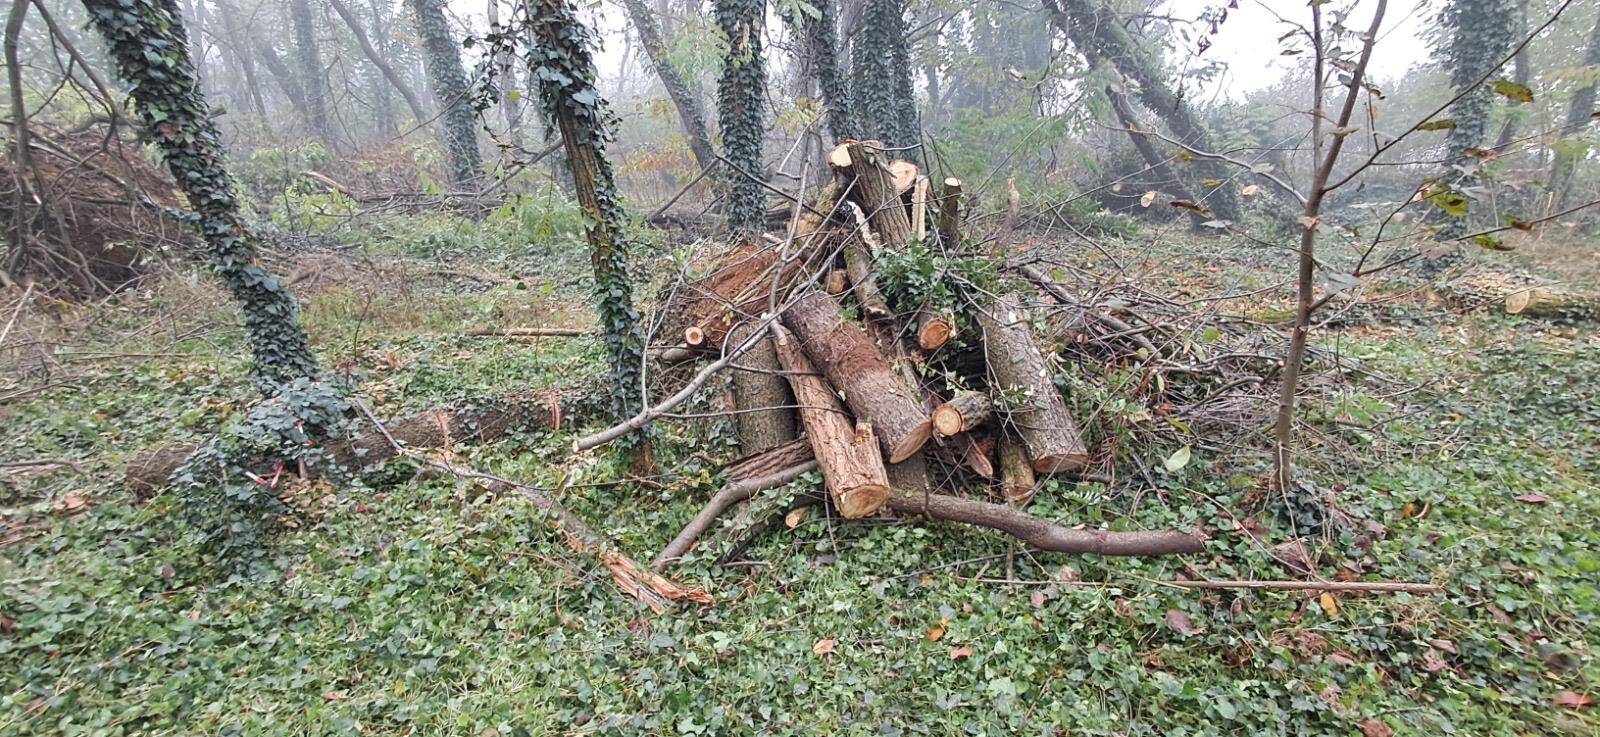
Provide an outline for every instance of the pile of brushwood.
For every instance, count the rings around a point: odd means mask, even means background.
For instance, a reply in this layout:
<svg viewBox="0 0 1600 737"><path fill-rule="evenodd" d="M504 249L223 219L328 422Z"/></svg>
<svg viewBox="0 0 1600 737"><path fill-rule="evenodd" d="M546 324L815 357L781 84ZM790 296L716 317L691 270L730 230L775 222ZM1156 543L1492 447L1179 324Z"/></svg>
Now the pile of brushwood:
<svg viewBox="0 0 1600 737"><path fill-rule="evenodd" d="M1109 531L1065 528L1025 511L1047 474L1107 481L1119 468L1119 445L1190 435L1208 428L1261 428L1270 415L1279 362L1268 331L1216 312L1211 301L1177 302L1086 269L1029 256L1011 242L1018 216L1015 194L1003 224L981 237L964 232L962 181L954 177L936 185L911 162L896 160L876 141L849 141L827 156L832 177L815 202L798 203L787 233L740 240L665 295L653 335L658 363L675 360L689 367L658 372L657 395L688 396L716 371L731 368L732 414L746 457L728 467L727 485L655 560L659 570L685 555L728 508L814 468L821 470L831 510L846 520L888 514L923 516L999 530L1043 551L1113 555L1158 555L1199 552L1206 531ZM576 442L580 451L611 439L626 425ZM671 399L634 419L646 423L670 407Z"/></svg>

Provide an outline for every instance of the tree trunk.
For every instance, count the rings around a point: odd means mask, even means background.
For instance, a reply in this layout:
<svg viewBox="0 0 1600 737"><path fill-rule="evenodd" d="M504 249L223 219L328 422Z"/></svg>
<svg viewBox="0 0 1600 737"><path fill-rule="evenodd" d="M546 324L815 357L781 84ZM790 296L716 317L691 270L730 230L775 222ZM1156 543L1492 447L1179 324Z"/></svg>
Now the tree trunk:
<svg viewBox="0 0 1600 737"><path fill-rule="evenodd" d="M890 463L901 463L915 454L931 436L931 425L918 393L907 384L859 326L844 320L837 302L822 293L813 292L796 301L784 315L783 322L798 338L807 355L844 394L846 402L857 419L871 423Z"/></svg>
<svg viewBox="0 0 1600 737"><path fill-rule="evenodd" d="M331 148L336 148L327 112L326 83L317 40L315 18L307 0L290 0L290 14L295 40L295 58L298 68L298 76L300 87L303 92L308 120L314 134Z"/></svg>
<svg viewBox="0 0 1600 737"><path fill-rule="evenodd" d="M695 89L672 64L663 33L650 9L640 0L623 0L624 6L655 71L677 112L689 146L696 163L703 171L720 171L720 167L710 141L704 112Z"/></svg>
<svg viewBox="0 0 1600 737"><path fill-rule="evenodd" d="M881 143L874 141L851 141L836 147L829 157L829 163L835 170L841 190L848 190L849 199L859 205L866 215L882 247L889 250L898 250L909 244L913 236L910 220L900 195L902 190Z"/></svg>
<svg viewBox="0 0 1600 737"><path fill-rule="evenodd" d="M808 63L805 68L814 78L824 111L824 117L830 138L835 143L854 136L849 113L849 92L838 66L838 48L835 24L835 0L817 0L813 5L819 13L815 17L805 12L792 13L789 20L803 49Z"/></svg>
<svg viewBox="0 0 1600 737"><path fill-rule="evenodd" d="M289 102L291 107L304 119L309 120L310 114L304 92L298 80L273 47L260 36L252 34L251 38L254 51L259 55L260 59L277 84L280 91Z"/></svg>
<svg viewBox="0 0 1600 737"><path fill-rule="evenodd" d="M241 30L237 10L221 0L212 0L218 3L219 14L222 19L223 32L228 41L228 51L238 64L247 90L248 98L255 113L263 118L267 117L267 110L258 79L255 61L255 52L251 44L245 40L246 34Z"/></svg>
<svg viewBox="0 0 1600 737"><path fill-rule="evenodd" d="M1036 344L1018 300L1013 294L999 298L991 310L980 311L979 317L988 367L995 380L997 391L1021 393L1023 406L1009 410L1007 420L1025 440L1032 468L1038 473L1052 473L1079 468L1087 463L1088 456L1078 428L1054 383L1052 370Z"/></svg>
<svg viewBox="0 0 1600 737"><path fill-rule="evenodd" d="M732 170L728 172L728 224L732 232L746 234L758 232L765 226L766 192L763 183L762 146L764 137L763 112L766 78L761 42L765 0L715 0L715 17L728 43L718 84L718 110L725 157Z"/></svg>
<svg viewBox="0 0 1600 737"><path fill-rule="evenodd" d="M443 12L443 0L406 0L413 13L417 33L424 45L424 60L437 107L442 110L443 136L452 184L460 191L475 191L483 167L477 136L478 123L466 74L461 61L458 43L450 30Z"/></svg>
<svg viewBox="0 0 1600 737"><path fill-rule="evenodd" d="M611 167L600 148L610 139L605 102L594 87L595 69L586 41L591 32L578 21L565 0L538 0L538 10L530 19L533 35L548 64L565 65L560 74L539 74L539 69L530 69L531 76L540 80L542 96L553 125L558 128L571 169L574 190L581 208L590 221L585 234L590 247L598 316L610 366L609 377L612 416L619 418L634 416L642 407L643 338L634 306L622 225L624 216Z"/></svg>
<svg viewBox="0 0 1600 737"><path fill-rule="evenodd" d="M264 396L275 396L286 382L319 378L317 363L297 318L297 304L281 280L265 271L258 258L258 241L243 219L233 186L224 167L221 137L195 76L183 36L182 22L166 3L142 0L129 9L122 0L85 0L84 4L129 90L150 139L156 144L170 173L190 204L208 248L209 260L242 310L259 386ZM158 66L150 62L153 55L167 60Z"/></svg>
<svg viewBox="0 0 1600 737"><path fill-rule="evenodd" d="M521 104L513 93L518 84L512 53L505 48L497 48L493 55L493 61L496 71L498 102L503 115L508 142L515 148L521 149L523 143L521 128ZM487 9L487 19L491 30L500 29L500 0L488 0Z"/></svg>
<svg viewBox="0 0 1600 737"><path fill-rule="evenodd" d="M794 338L780 328L775 328L777 358L786 373L798 405L801 420L837 511L846 519L856 519L872 515L882 507L889 494L888 477L871 424L867 422L851 422L828 384L818 374Z"/></svg>
<svg viewBox="0 0 1600 737"><path fill-rule="evenodd" d="M904 158L916 158L912 149L921 142L910 78L911 74L904 9L901 0L866 0L862 14L860 32L851 42L851 115L857 135L880 139Z"/></svg>
<svg viewBox="0 0 1600 737"><path fill-rule="evenodd" d="M1525 114L1524 107L1510 106L1506 111L1503 125L1495 146L1497 152L1504 154L1514 139ZM1529 87L1532 78L1530 44L1517 51L1512 60L1514 83ZM1526 35L1528 27L1529 0L1518 0L1516 28L1513 38Z"/></svg>
<svg viewBox="0 0 1600 737"><path fill-rule="evenodd" d="M1002 496L1010 504L1021 507L1027 506L1035 493L1037 482L1035 473L1027 456L1026 448L1020 438L1009 433L1003 432L998 434L997 444L1000 465L1001 487Z"/></svg>
<svg viewBox="0 0 1600 737"><path fill-rule="evenodd" d="M1188 189L1176 175L1167 161L1156 149L1148 137L1139 133L1135 115L1124 94L1107 85L1105 92L1113 110L1121 125L1129 131L1129 138L1135 148L1158 181L1166 183L1165 189L1174 197L1196 203L1201 202ZM1190 210L1191 225L1198 231L1208 219L1200 213Z"/></svg>
<svg viewBox="0 0 1600 737"><path fill-rule="evenodd" d="M402 96L418 124L430 118L415 93L386 59L375 47L358 17L354 15L343 0L329 0L330 5L345 23L368 59L381 73L391 86Z"/></svg>

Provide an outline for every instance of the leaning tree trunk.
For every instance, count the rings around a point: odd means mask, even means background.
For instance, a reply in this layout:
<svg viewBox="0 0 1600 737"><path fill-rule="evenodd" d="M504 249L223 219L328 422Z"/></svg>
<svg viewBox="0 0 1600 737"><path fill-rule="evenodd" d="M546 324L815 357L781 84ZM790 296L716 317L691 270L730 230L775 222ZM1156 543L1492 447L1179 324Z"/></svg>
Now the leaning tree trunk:
<svg viewBox="0 0 1600 737"><path fill-rule="evenodd" d="M1157 180L1166 183L1163 188L1175 197L1192 202L1199 202L1176 175L1165 158L1160 155L1146 135L1139 131L1133 111L1127 100L1125 95L1108 84L1105 89L1105 93L1120 124L1127 129L1130 140ZM1207 220L1201 213L1190 210L1191 225L1199 230Z"/></svg>
<svg viewBox="0 0 1600 737"><path fill-rule="evenodd" d="M501 110L506 128L507 139L513 147L520 149L523 143L521 128L521 106L514 93L518 82L513 61L514 55L509 49L495 48L492 55L498 90L498 104ZM487 7L487 19L492 33L501 31L500 14L500 0L489 0Z"/></svg>
<svg viewBox="0 0 1600 737"><path fill-rule="evenodd" d="M166 0L83 0L93 24L106 43L147 131L194 213L209 252L211 267L221 276L243 313L259 386L266 397L276 395L283 384L300 379L316 379L320 373L304 332L297 321L297 303L281 281L262 268L257 253L258 241L243 220L233 186L224 168L220 137L187 55L181 22Z"/></svg>
<svg viewBox="0 0 1600 737"><path fill-rule="evenodd" d="M996 390L1020 396L1019 406L1010 409L1006 421L1023 438L1033 470L1040 473L1052 473L1079 468L1087 463L1088 456L1077 425L1055 385L1050 365L1038 348L1027 322L1027 318L1014 294L998 298L992 309L980 312L979 320L988 368L993 375Z"/></svg>
<svg viewBox="0 0 1600 737"><path fill-rule="evenodd" d="M765 225L765 193L762 183L763 106L766 80L761 40L765 0L715 0L715 16L728 44L718 85L718 111L726 159L733 170L728 172L728 220L731 231L748 234L759 232Z"/></svg>
<svg viewBox="0 0 1600 737"><path fill-rule="evenodd" d="M1208 131L1198 119L1189 105L1175 94L1157 56L1131 36L1101 0L1044 0L1045 8L1051 20L1071 41L1092 67L1107 62L1138 86L1135 93L1146 108L1162 118L1175 139L1202 151L1213 152L1217 150ZM1241 214L1239 204L1232 188L1220 185L1209 192L1204 203L1218 219L1237 220ZM1191 164L1202 179L1226 182L1231 174L1222 162L1200 159Z"/></svg>
<svg viewBox="0 0 1600 737"><path fill-rule="evenodd" d="M694 88L678 69L672 65L663 33L652 12L641 0L623 0L624 5L654 70L678 113L689 147L697 165L704 171L716 171L720 169L709 136L703 108Z"/></svg>
<svg viewBox="0 0 1600 737"><path fill-rule="evenodd" d="M531 63L530 76L539 80L541 101L551 124L559 130L571 169L575 194L590 223L586 231L595 281L597 311L609 360L612 410L615 417L633 416L642 408L641 394L644 345L634 306L622 230L624 216L610 165L602 149L612 139L608 106L595 87L595 70L589 46L593 33L577 19L565 0L538 0L535 11L527 21L541 53Z"/></svg>
<svg viewBox="0 0 1600 737"><path fill-rule="evenodd" d="M350 9L343 0L328 0L331 6L345 23L357 41L365 56L376 67L391 86L402 96L417 122L427 121L429 117L416 94L372 42L360 20Z"/></svg>
<svg viewBox="0 0 1600 737"><path fill-rule="evenodd" d="M445 19L442 0L407 0L412 10L418 33L425 46L424 60L437 107L442 110L443 136L452 184L460 191L471 191L482 174L482 161L477 138L477 116L472 103L471 92L456 42Z"/></svg>
<svg viewBox="0 0 1600 737"><path fill-rule="evenodd" d="M335 146L327 111L326 82L316 35L315 20L307 0L290 0L290 14L295 40L295 60L298 67L299 86L303 92L308 121L315 135L331 147Z"/></svg>

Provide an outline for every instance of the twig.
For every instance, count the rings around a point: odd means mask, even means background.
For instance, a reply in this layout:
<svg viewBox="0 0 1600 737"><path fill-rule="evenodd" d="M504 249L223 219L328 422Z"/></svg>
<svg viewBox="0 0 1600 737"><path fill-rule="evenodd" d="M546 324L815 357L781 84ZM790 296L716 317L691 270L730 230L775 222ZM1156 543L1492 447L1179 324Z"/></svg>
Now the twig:
<svg viewBox="0 0 1600 737"><path fill-rule="evenodd" d="M1344 582L1304 581L1244 580L1203 580L1199 581L1158 581L1164 585L1195 589L1254 589L1277 590L1302 590L1334 592L1409 593L1433 594L1442 592L1443 588L1432 584L1397 582L1362 582L1358 581Z"/></svg>
<svg viewBox="0 0 1600 737"><path fill-rule="evenodd" d="M818 469L813 459L766 476L730 483L717 492L706 505L661 552L651 564L651 568L657 571L663 570L680 559L710 526L723 511L735 504L749 499L758 492L787 484L805 473Z"/></svg>

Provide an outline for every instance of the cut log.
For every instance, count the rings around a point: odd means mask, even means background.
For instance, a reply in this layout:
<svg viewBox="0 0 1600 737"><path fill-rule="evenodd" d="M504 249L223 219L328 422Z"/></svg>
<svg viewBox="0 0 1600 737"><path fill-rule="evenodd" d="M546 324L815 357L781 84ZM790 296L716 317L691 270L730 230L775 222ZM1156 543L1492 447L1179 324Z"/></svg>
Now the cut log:
<svg viewBox="0 0 1600 737"><path fill-rule="evenodd" d="M725 465L725 478L730 482L743 481L768 476L812 460L813 456L808 438L800 437L785 444L756 454L744 456Z"/></svg>
<svg viewBox="0 0 1600 737"><path fill-rule="evenodd" d="M1002 497L1010 504L1024 508L1032 500L1037 488L1036 476L1020 439L1003 432L998 439Z"/></svg>
<svg viewBox="0 0 1600 737"><path fill-rule="evenodd" d="M1007 421L1024 439L1032 467L1038 473L1053 473L1079 468L1088 462L1088 456L1077 425L1055 387L1050 367L1036 344L1016 295L1006 295L999 298L992 309L980 311L979 316L988 368L1000 390L1018 393L1023 397L1023 405L1008 412Z"/></svg>
<svg viewBox="0 0 1600 737"><path fill-rule="evenodd" d="M914 190L920 175L918 167L912 162L904 160L893 160L887 165L891 176L896 194L903 195Z"/></svg>
<svg viewBox="0 0 1600 737"><path fill-rule="evenodd" d="M739 360L732 375L732 387L737 411L735 418L741 450L746 453L758 453L784 444L794 439L796 417L788 384L780 374L780 367L773 345L772 337L768 335L760 338ZM761 323L745 322L731 330L729 339L732 344L741 346L755 328L762 327Z"/></svg>
<svg viewBox="0 0 1600 737"><path fill-rule="evenodd" d="M1600 317L1600 296L1585 294L1551 285L1529 287L1508 293L1504 301L1506 313L1528 317L1550 317L1583 319Z"/></svg>
<svg viewBox="0 0 1600 737"><path fill-rule="evenodd" d="M706 333L704 329L698 326L691 325L685 328L683 334L685 344L692 347L702 347L706 342Z"/></svg>
<svg viewBox="0 0 1600 737"><path fill-rule="evenodd" d="M955 319L949 316L940 314L925 306L917 313L917 343L924 350L931 351L936 350L950 341L956 334Z"/></svg>
<svg viewBox="0 0 1600 737"><path fill-rule="evenodd" d="M811 360L826 376L829 382L843 392L846 402L857 419L871 423L890 463L900 463L918 451L931 435L931 424L917 392L903 381L889 361L873 344L861 327L844 319L836 300L819 292L811 292L798 299L783 316L784 325L792 331Z"/></svg>
<svg viewBox="0 0 1600 737"><path fill-rule="evenodd" d="M675 300L663 308L668 321L662 326L666 334L682 334L685 344L704 352L722 351L729 329L736 324L758 316L767 309L774 283L783 291L796 276L804 272L811 258L823 250L824 237L789 243L789 258L784 258L785 244L753 239L737 244L719 258L706 275L677 290Z"/></svg>
<svg viewBox="0 0 1600 737"><path fill-rule="evenodd" d="M949 401L939 406L933 411L932 420L934 431L942 437L953 436L967 431L983 423L990 417L993 407L992 402L986 394L977 391L967 390L958 393Z"/></svg>
<svg viewBox="0 0 1600 737"><path fill-rule="evenodd" d="M850 289L851 283L847 272L842 269L834 269L828 272L824 280L825 291L832 296L837 296Z"/></svg>
<svg viewBox="0 0 1600 737"><path fill-rule="evenodd" d="M492 441L524 429L558 429L566 419L564 407L574 405L576 395L569 391L550 390L541 392L524 392L460 408L441 408L407 416L387 423L386 428L395 441L410 449L438 449L455 444ZM170 477L200 447L195 444L175 444L135 453L125 468L125 481L138 498L147 498L168 484ZM382 433L374 431L332 443L326 448L334 461L344 466L375 467L395 458L399 453Z"/></svg>
<svg viewBox="0 0 1600 737"><path fill-rule="evenodd" d="M939 223L938 230L942 246L948 250L958 249L962 244L960 232L960 208L962 189L962 181L952 176L944 180L942 194L938 202L939 212Z"/></svg>
<svg viewBox="0 0 1600 737"><path fill-rule="evenodd" d="M867 246L859 240L853 240L845 245L843 252L847 273L852 284L853 293L863 315L871 320L881 320L891 318L893 314L877 285L873 273L873 263Z"/></svg>
<svg viewBox="0 0 1600 737"><path fill-rule="evenodd" d="M903 248L912 238L911 224L900 196L901 191L886 160L881 143L874 141L853 141L842 144L847 153L841 158L848 163L841 167L836 164L836 173L851 200L861 207L883 247L892 250ZM830 163L840 157L830 155Z"/></svg>
<svg viewBox="0 0 1600 737"><path fill-rule="evenodd" d="M796 340L776 325L775 351L796 398L801 420L837 511L846 519L857 519L876 513L883 505L889 493L889 480L871 425L866 422L852 422L829 386L818 373Z"/></svg>

